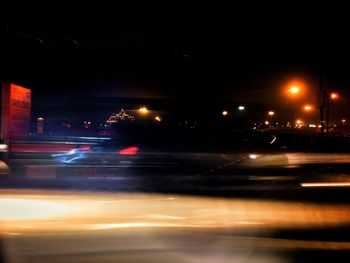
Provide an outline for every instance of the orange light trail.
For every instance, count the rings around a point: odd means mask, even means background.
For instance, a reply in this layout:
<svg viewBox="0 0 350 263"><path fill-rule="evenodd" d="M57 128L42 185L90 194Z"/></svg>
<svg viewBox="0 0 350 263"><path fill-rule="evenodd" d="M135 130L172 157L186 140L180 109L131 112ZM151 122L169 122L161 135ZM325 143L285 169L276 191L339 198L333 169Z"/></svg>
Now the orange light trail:
<svg viewBox="0 0 350 263"><path fill-rule="evenodd" d="M304 187L348 187L350 186L350 182L318 182L316 183L301 183L301 186Z"/></svg>

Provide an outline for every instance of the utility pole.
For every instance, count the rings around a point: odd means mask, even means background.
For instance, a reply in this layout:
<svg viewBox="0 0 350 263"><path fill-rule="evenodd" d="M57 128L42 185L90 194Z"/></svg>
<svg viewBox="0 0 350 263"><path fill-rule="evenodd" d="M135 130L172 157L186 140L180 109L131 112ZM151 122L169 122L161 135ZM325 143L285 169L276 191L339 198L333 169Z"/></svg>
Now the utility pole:
<svg viewBox="0 0 350 263"><path fill-rule="evenodd" d="M320 118L321 132L321 136L324 137L324 108L326 100L326 93L323 87L322 74L322 70L320 69L319 83L320 89L320 103L319 107L320 111Z"/></svg>
<svg viewBox="0 0 350 263"><path fill-rule="evenodd" d="M329 136L330 116L330 96L327 92L326 97L326 134L327 138Z"/></svg>

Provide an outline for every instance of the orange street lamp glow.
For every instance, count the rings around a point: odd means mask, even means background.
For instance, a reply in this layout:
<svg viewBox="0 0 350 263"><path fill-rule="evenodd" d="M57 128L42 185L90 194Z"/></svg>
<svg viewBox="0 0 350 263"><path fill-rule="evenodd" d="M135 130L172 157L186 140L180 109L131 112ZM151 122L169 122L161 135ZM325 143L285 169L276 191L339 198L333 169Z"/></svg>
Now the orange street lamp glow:
<svg viewBox="0 0 350 263"><path fill-rule="evenodd" d="M288 91L290 92L288 93L295 95L299 93L300 91L299 87L295 86L292 86Z"/></svg>
<svg viewBox="0 0 350 263"><path fill-rule="evenodd" d="M222 114L223 116L227 116L228 115L228 111L223 111Z"/></svg>
<svg viewBox="0 0 350 263"><path fill-rule="evenodd" d="M283 86L283 90L284 96L295 99L303 97L308 94L308 88L306 84L303 80L299 79L295 79L290 81Z"/></svg>
<svg viewBox="0 0 350 263"><path fill-rule="evenodd" d="M330 94L330 98L334 100L339 98L339 95L337 93L333 92Z"/></svg>
<svg viewBox="0 0 350 263"><path fill-rule="evenodd" d="M301 123L302 125L302 121L299 119L297 119L296 122L296 124L300 125Z"/></svg>
<svg viewBox="0 0 350 263"><path fill-rule="evenodd" d="M313 107L310 105L306 105L302 108L306 111L309 112L313 110Z"/></svg>
<svg viewBox="0 0 350 263"><path fill-rule="evenodd" d="M270 116L274 116L275 114L275 112L273 111L269 111L268 114Z"/></svg>
<svg viewBox="0 0 350 263"><path fill-rule="evenodd" d="M161 118L158 116L156 116L155 119L156 121L161 122Z"/></svg>

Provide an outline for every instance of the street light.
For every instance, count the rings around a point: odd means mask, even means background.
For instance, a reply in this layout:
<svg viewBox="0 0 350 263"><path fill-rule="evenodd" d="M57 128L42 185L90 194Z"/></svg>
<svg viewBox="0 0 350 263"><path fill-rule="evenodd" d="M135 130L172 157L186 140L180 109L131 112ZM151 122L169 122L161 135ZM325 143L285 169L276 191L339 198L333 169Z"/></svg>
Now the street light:
<svg viewBox="0 0 350 263"><path fill-rule="evenodd" d="M300 92L300 88L297 86L293 86L288 89L289 94L294 95L292 96L299 94Z"/></svg>
<svg viewBox="0 0 350 263"><path fill-rule="evenodd" d="M43 134L44 132L44 118L42 117L38 117L37 120L37 134Z"/></svg>
<svg viewBox="0 0 350 263"><path fill-rule="evenodd" d="M335 100L339 98L339 97L338 93L333 92L331 93L330 94L330 99Z"/></svg>
<svg viewBox="0 0 350 263"><path fill-rule="evenodd" d="M224 110L223 112L222 110L222 115L225 116L229 115L228 114L228 111Z"/></svg>
<svg viewBox="0 0 350 263"><path fill-rule="evenodd" d="M314 108L310 105L308 104L304 106L303 109L303 110L307 112L311 112L313 109Z"/></svg>
<svg viewBox="0 0 350 263"><path fill-rule="evenodd" d="M332 99L334 101L338 99L339 98L339 94L335 92L331 92L327 94L328 96L326 98L326 135L329 136L329 132L330 116L330 108Z"/></svg>
<svg viewBox="0 0 350 263"><path fill-rule="evenodd" d="M301 90L300 85L293 85L288 88L287 93L289 97L290 98L294 99L301 96L301 92L302 94L304 91L304 89L302 89ZM292 116L291 126L292 130L291 130L293 135L294 134L294 130L295 126L294 121L295 117L296 105L293 105Z"/></svg>
<svg viewBox="0 0 350 263"><path fill-rule="evenodd" d="M272 125L272 118L273 118L273 116L275 115L275 112L274 111L268 111L268 113L267 113L270 118L270 120ZM269 122L267 121L267 122ZM268 123L268 124L270 124Z"/></svg>
<svg viewBox="0 0 350 263"><path fill-rule="evenodd" d="M158 116L157 115L154 119L156 120L154 121L160 122L163 120Z"/></svg>
<svg viewBox="0 0 350 263"><path fill-rule="evenodd" d="M240 111L244 111L245 110L245 106L240 105L239 107L238 105L238 110Z"/></svg>

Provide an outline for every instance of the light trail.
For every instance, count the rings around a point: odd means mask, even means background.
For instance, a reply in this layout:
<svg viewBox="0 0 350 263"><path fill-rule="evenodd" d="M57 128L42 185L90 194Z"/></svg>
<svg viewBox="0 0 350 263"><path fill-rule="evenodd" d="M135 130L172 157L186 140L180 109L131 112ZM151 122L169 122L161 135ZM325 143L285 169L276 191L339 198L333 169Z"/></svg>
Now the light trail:
<svg viewBox="0 0 350 263"><path fill-rule="evenodd" d="M301 186L304 187L348 187L350 186L350 182L318 182L316 183L301 183Z"/></svg>
<svg viewBox="0 0 350 263"><path fill-rule="evenodd" d="M321 227L325 225L339 225L350 224L350 208L346 206L323 204L301 204L297 202L271 201L265 200L212 198L151 194L122 193L116 194L71 192L67 191L43 191L3 190L0 196L0 214L1 228L0 233L19 233L34 232L39 233L81 231L92 231L103 228L113 229L124 228L181 228L206 229L221 228L225 229L254 228L272 229L277 228Z"/></svg>

